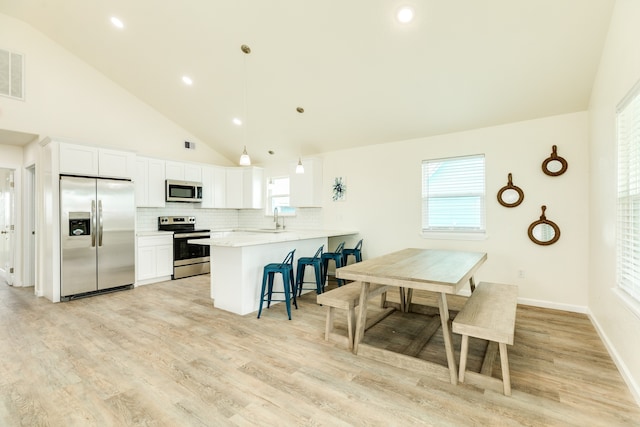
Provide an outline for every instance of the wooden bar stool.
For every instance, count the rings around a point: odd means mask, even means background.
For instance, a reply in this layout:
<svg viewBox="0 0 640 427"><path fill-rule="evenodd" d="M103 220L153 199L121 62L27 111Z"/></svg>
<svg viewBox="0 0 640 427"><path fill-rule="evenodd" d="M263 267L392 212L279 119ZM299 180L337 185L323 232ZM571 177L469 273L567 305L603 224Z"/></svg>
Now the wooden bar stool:
<svg viewBox="0 0 640 427"><path fill-rule="evenodd" d="M269 309L271 301L285 301L289 320L291 320L291 310L290 299L292 299L296 309L298 309L296 298L295 286L293 270L293 261L295 249L287 254L282 263L275 263L267 264L264 268L261 292L261 296L257 318L259 319L262 311L263 303L266 297L267 305ZM281 272L283 279L283 292L273 292L274 275ZM273 293L279 294L280 293L284 294L284 299L278 300L272 300Z"/></svg>
<svg viewBox="0 0 640 427"><path fill-rule="evenodd" d="M362 260L362 255L361 251L363 240L362 238L353 249L343 249L343 266L346 266L348 262L348 256L351 255L355 257L355 262L361 262Z"/></svg>
<svg viewBox="0 0 640 427"><path fill-rule="evenodd" d="M330 260L334 260L336 269L337 269L343 266L343 251L345 242L341 242L337 247L334 252L326 252L322 254L323 273L322 282L324 284L326 283L328 264ZM336 278L339 287L344 284L344 280Z"/></svg>
<svg viewBox="0 0 640 427"><path fill-rule="evenodd" d="M314 289L312 288L303 288L303 283L315 283L315 290L318 295L323 292L322 269L322 259L321 257L323 253L324 245L321 245L318 249L313 257L303 257L299 258L297 263L296 284L297 292L300 297L303 289ZM304 282L304 275L306 266L311 266L314 268L315 276L315 282Z"/></svg>

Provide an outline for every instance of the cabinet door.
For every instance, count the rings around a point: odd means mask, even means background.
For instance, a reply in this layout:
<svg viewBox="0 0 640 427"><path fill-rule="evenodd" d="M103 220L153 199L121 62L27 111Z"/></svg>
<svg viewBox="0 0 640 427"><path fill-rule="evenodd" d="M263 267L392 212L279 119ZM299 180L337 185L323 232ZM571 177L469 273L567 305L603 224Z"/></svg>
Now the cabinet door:
<svg viewBox="0 0 640 427"><path fill-rule="evenodd" d="M202 173L202 167L198 165L188 164L184 164L184 173L185 181L200 182L203 180Z"/></svg>
<svg viewBox="0 0 640 427"><path fill-rule="evenodd" d="M226 168L226 180L225 184L226 200L226 208L239 209L243 208L243 202L244 198L243 189L243 184L244 172L242 168L236 167L229 168Z"/></svg>
<svg viewBox="0 0 640 427"><path fill-rule="evenodd" d="M140 157L135 160L137 165L135 178L136 204L137 207L165 207L165 162L162 160Z"/></svg>
<svg viewBox="0 0 640 427"><path fill-rule="evenodd" d="M137 261L136 272L137 280L144 280L156 277L156 248L149 246L142 247L138 246Z"/></svg>
<svg viewBox="0 0 640 427"><path fill-rule="evenodd" d="M165 166L165 171L166 179L174 180L178 180L185 181L184 174L184 164L176 162L166 161Z"/></svg>
<svg viewBox="0 0 640 427"><path fill-rule="evenodd" d="M202 182L202 167L199 165L190 164L186 163L178 162L167 161L165 169L166 173L166 179L185 181Z"/></svg>
<svg viewBox="0 0 640 427"><path fill-rule="evenodd" d="M262 209L263 189L262 185L263 181L263 169L256 167L244 168L243 187L243 208L254 209Z"/></svg>
<svg viewBox="0 0 640 427"><path fill-rule="evenodd" d="M156 277L168 276L173 274L173 248L172 244L168 245L158 246L156 249Z"/></svg>
<svg viewBox="0 0 640 427"><path fill-rule="evenodd" d="M214 176L214 171L213 167L203 167L202 170L202 199L201 208L214 208L214 193L215 189Z"/></svg>
<svg viewBox="0 0 640 427"><path fill-rule="evenodd" d="M165 207L165 161L156 159L148 159L147 185L148 187L148 200L147 207Z"/></svg>
<svg viewBox="0 0 640 427"><path fill-rule="evenodd" d="M125 178L131 179L135 177L136 173L136 161L135 154L131 152L120 151L107 149L98 149L98 169L99 175L104 177Z"/></svg>
<svg viewBox="0 0 640 427"><path fill-rule="evenodd" d="M226 208L226 171L224 167L215 166L213 169L213 198L214 196L213 207L216 208Z"/></svg>
<svg viewBox="0 0 640 427"><path fill-rule="evenodd" d="M148 284L153 281L152 279L169 276L173 273L173 236L170 234L159 236L142 236L137 238L137 255L136 276L138 281L147 281Z"/></svg>
<svg viewBox="0 0 640 427"><path fill-rule="evenodd" d="M149 198L148 191L148 159L138 157L136 160L136 173L134 182L135 190L135 197L136 207L147 207Z"/></svg>
<svg viewBox="0 0 640 427"><path fill-rule="evenodd" d="M99 176L98 157L98 148L86 146L64 143L60 143L60 158L59 165L60 173L67 174L73 174L91 176Z"/></svg>

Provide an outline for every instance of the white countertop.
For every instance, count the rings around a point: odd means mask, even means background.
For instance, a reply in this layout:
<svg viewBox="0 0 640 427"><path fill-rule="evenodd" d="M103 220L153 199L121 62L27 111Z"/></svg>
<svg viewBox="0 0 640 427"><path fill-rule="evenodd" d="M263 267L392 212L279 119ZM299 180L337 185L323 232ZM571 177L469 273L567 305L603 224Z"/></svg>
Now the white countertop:
<svg viewBox="0 0 640 427"><path fill-rule="evenodd" d="M246 230L244 231L224 231L224 236L201 239L189 240L189 243L196 244L208 244L212 246L237 247L260 245L281 242L330 237L359 234L357 230L287 230L275 232L276 231L258 231ZM212 230L212 233L221 232L221 230Z"/></svg>

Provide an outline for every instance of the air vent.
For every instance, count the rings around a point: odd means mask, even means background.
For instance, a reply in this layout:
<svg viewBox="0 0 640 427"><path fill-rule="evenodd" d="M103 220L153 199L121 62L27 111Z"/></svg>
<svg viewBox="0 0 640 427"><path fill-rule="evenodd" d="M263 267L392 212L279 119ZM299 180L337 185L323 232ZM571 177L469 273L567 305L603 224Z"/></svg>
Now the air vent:
<svg viewBox="0 0 640 427"><path fill-rule="evenodd" d="M195 143L187 141L184 142L184 147L187 149L195 150Z"/></svg>
<svg viewBox="0 0 640 427"><path fill-rule="evenodd" d="M6 50L0 49L0 95L6 96L17 99L24 100L24 58L22 54L20 54Z"/></svg>

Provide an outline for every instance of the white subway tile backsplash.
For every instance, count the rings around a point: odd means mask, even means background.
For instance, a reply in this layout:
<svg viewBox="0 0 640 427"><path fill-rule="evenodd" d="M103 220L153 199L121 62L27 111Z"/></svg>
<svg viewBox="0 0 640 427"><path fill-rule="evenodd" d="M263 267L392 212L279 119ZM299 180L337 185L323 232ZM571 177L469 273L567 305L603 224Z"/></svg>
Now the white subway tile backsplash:
<svg viewBox="0 0 640 427"><path fill-rule="evenodd" d="M322 223L321 208L296 208L296 216L281 216L279 220L280 224L284 220L285 227L291 229L322 229ZM264 210L239 210L239 228L269 228L273 223L273 215L265 215Z"/></svg>
<svg viewBox="0 0 640 427"><path fill-rule="evenodd" d="M137 231L153 231L158 229L158 216L196 216L196 228L221 229L250 228L266 228L273 224L273 217L265 215L264 210L258 209L239 210L235 209L213 209L199 208L194 205L168 202L164 208L137 208ZM321 208L297 208L295 216L289 216L283 217L286 228L295 229L323 229Z"/></svg>

